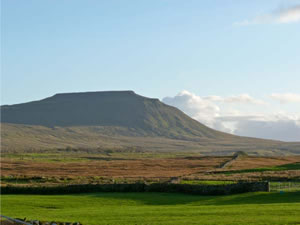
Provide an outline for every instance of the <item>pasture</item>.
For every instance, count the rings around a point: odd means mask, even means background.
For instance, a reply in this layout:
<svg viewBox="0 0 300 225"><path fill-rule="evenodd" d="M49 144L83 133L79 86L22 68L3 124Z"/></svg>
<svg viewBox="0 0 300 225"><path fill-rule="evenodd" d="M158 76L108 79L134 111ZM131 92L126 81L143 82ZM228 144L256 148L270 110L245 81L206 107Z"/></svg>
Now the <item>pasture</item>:
<svg viewBox="0 0 300 225"><path fill-rule="evenodd" d="M2 214L12 217L15 217L31 219L65 221L79 221L85 225L109 225L155 224L166 225L170 224L174 225L191 224L219 224L217 225L234 224L240 225L247 224L254 224L258 225L267 224L277 225L282 224L300 224L300 192L270 193L258 193L250 193L226 196L205 196L163 193L100 193L69 195L2 195Z"/></svg>

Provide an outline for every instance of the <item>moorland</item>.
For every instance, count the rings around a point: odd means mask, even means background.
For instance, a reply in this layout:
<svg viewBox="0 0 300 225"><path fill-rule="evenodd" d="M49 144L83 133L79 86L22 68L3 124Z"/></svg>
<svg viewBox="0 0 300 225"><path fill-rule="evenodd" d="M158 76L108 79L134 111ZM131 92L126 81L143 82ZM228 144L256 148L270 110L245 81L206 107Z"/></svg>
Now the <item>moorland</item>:
<svg viewBox="0 0 300 225"><path fill-rule="evenodd" d="M300 220L300 182L300 143L293 143L236 136L211 129L186 115L176 108L163 104L157 99L146 98L138 95L131 91L123 92L98 92L58 94L43 100L13 105L1 106L1 187L32 188L62 187L70 185L148 183L172 183L194 185L228 185L240 182L270 181L271 192L259 192L220 196L205 196L175 193L116 193L46 194L6 194L1 196L2 213L8 216L53 221L79 221L85 224L249 224L298 224Z"/></svg>
<svg viewBox="0 0 300 225"><path fill-rule="evenodd" d="M1 159L2 181L2 185L8 184L15 185L32 185L40 183L46 184L83 183L100 183L123 182L152 181L159 181L164 182L176 177L182 180L224 180L229 181L250 180L254 181L265 180L291 180L300 178L300 156L253 156L243 155L233 161L234 156L204 156L197 153L168 153L126 152L122 151L118 152L87 153L69 149L64 151L39 153L3 154Z"/></svg>

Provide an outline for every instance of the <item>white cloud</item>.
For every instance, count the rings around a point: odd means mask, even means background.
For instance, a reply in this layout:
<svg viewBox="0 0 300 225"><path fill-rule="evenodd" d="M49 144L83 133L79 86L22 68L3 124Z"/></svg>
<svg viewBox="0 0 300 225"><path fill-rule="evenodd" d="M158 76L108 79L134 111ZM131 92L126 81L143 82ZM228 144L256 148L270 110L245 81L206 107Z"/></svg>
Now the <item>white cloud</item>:
<svg viewBox="0 0 300 225"><path fill-rule="evenodd" d="M180 109L187 114L193 118L199 121L201 121L205 124L209 126L212 126L214 122L214 118L218 116L219 111L219 107L210 101L193 94L187 91L182 91L174 97L167 97L163 99L163 102L170 105L174 106Z"/></svg>
<svg viewBox="0 0 300 225"><path fill-rule="evenodd" d="M271 98L275 100L280 101L280 103L285 104L283 103L296 102L300 102L300 94L290 93L274 93L270 95Z"/></svg>
<svg viewBox="0 0 300 225"><path fill-rule="evenodd" d="M260 113L245 111L238 109L231 109L232 104L237 107L242 105L253 106L253 104L259 105L264 108L266 103L264 101L255 99L247 94L228 97L212 96L201 97L187 91L183 91L173 97L167 97L163 99L164 103L174 106L178 108L193 118L206 125L214 129L239 135L244 136L272 139L287 141L300 141L300 114L292 114L284 112L276 112L267 114L265 113Z"/></svg>
<svg viewBox="0 0 300 225"><path fill-rule="evenodd" d="M269 24L271 23L280 24L295 23L300 21L300 5L296 5L291 7L285 8L281 8L277 10L272 13L262 15L258 16L251 20L246 20L239 22L234 23L234 25L243 26L245 26L255 24Z"/></svg>
<svg viewBox="0 0 300 225"><path fill-rule="evenodd" d="M295 115L291 115L279 113L274 113L276 114L272 114L245 116L228 116L216 118L219 123L229 122L234 123L234 127L232 128L231 133L242 136L256 137L261 138L278 140L287 141L300 141L300 116Z"/></svg>
<svg viewBox="0 0 300 225"><path fill-rule="evenodd" d="M286 23L299 22L300 20L300 5L296 5L296 6L289 8L280 10L277 14L276 21L279 23Z"/></svg>
<svg viewBox="0 0 300 225"><path fill-rule="evenodd" d="M232 96L224 98L225 97L215 96L208 96L203 98L212 101L220 102L235 103L246 103L262 105L267 104L264 101L256 99L252 97L248 94L242 94L240 95Z"/></svg>
<svg viewBox="0 0 300 225"><path fill-rule="evenodd" d="M289 141L300 141L300 119L295 120L288 118L278 120L254 120L256 119L248 120L242 120L238 122L234 133L238 135L245 136L256 137L270 139Z"/></svg>

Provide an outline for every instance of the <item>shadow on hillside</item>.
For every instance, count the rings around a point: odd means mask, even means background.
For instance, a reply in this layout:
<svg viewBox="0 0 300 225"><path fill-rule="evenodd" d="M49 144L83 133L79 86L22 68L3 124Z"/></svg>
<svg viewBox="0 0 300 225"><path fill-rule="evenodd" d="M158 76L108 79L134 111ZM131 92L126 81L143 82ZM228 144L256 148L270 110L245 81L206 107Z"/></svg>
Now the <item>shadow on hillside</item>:
<svg viewBox="0 0 300 225"><path fill-rule="evenodd" d="M135 201L147 205L179 205L183 204L202 205L213 205L217 206L220 205L253 204L264 204L287 203L300 203L300 192L287 192L282 194L278 193L249 193L232 195L224 196L209 196L189 195L185 194L165 193L102 193L92 194L93 197L107 198L110 199L126 200L126 199Z"/></svg>

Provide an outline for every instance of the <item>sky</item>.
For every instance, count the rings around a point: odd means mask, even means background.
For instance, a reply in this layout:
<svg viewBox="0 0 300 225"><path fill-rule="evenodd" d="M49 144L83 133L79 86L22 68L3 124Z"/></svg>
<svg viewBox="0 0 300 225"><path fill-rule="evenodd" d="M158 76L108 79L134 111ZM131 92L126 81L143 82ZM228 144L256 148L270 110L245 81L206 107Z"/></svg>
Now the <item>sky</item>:
<svg viewBox="0 0 300 225"><path fill-rule="evenodd" d="M207 1L193 0L186 1L178 0L114 0L108 1L100 0L1 0L1 104L13 104L41 99L58 93L71 92L117 90L132 90L141 95L160 99L166 103L177 107L192 117L212 128L240 135L300 142L300 0L211 0Z"/></svg>

